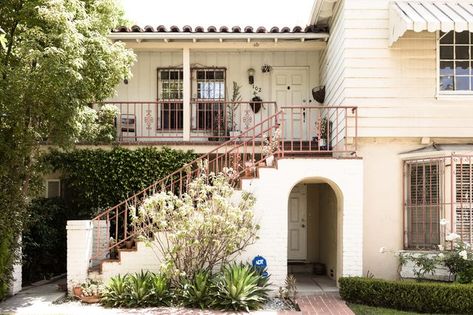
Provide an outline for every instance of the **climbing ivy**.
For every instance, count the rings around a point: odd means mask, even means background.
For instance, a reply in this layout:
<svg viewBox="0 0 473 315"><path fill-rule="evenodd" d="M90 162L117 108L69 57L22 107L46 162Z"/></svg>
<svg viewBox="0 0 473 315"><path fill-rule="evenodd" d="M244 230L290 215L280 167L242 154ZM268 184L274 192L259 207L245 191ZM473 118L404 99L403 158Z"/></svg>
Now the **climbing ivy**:
<svg viewBox="0 0 473 315"><path fill-rule="evenodd" d="M70 151L62 151L52 150L41 158L46 171L59 171L65 184L65 196L66 206L76 214L76 218L88 218L105 209L116 204L184 165L192 160L197 156L191 151L184 151L167 148L158 149L151 147L141 148L134 150L118 147L109 150L97 149L77 149Z"/></svg>

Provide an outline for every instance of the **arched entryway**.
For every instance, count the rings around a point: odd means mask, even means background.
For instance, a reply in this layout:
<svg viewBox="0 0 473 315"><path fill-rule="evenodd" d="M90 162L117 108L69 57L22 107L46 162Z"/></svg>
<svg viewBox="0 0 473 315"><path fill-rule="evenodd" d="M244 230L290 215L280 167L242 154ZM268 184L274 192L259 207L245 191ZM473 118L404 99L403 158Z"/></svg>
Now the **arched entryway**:
<svg viewBox="0 0 473 315"><path fill-rule="evenodd" d="M336 278L342 275L342 243L343 209L341 192L336 184L322 178L310 178L300 182L293 187L289 195L288 206L288 244L287 248L288 268L288 273L295 275L299 283L299 290L304 291L336 291Z"/></svg>

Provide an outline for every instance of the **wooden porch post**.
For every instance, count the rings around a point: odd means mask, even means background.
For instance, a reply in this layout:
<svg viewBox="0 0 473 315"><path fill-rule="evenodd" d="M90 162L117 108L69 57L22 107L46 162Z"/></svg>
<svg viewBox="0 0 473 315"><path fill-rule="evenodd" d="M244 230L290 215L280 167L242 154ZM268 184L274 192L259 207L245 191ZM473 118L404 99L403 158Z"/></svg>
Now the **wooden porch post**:
<svg viewBox="0 0 473 315"><path fill-rule="evenodd" d="M191 119L191 103L190 105L191 97L191 80L190 57L190 48L183 48L183 141L190 141Z"/></svg>

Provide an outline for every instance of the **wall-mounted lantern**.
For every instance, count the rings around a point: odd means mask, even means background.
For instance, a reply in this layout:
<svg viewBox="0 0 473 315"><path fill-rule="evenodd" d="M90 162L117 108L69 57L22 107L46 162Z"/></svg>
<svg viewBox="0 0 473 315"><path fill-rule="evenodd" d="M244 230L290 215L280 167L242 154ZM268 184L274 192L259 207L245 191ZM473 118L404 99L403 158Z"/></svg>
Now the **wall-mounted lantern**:
<svg viewBox="0 0 473 315"><path fill-rule="evenodd" d="M248 76L249 84L254 84L254 80L255 70L252 68L251 68L247 70Z"/></svg>

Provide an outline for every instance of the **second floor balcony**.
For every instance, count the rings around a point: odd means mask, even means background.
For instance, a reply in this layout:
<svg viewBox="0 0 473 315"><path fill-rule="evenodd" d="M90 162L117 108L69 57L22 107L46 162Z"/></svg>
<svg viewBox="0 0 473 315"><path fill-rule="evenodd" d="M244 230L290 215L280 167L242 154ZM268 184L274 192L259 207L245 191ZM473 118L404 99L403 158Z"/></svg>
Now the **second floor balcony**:
<svg viewBox="0 0 473 315"><path fill-rule="evenodd" d="M272 116L277 115L280 123L280 138L286 150L296 153L315 152L331 152L352 153L356 151L357 126L357 107L337 106L334 107L298 105L278 106L277 102L236 102L220 100L193 100L186 107L181 100L161 100L159 101L131 101L124 102L116 101L97 104L96 108L106 104L115 106L119 112L115 122L117 133L117 142L122 144L141 145L171 144L214 145L236 138L247 141L251 134L243 133L257 125L264 127L265 120Z"/></svg>

